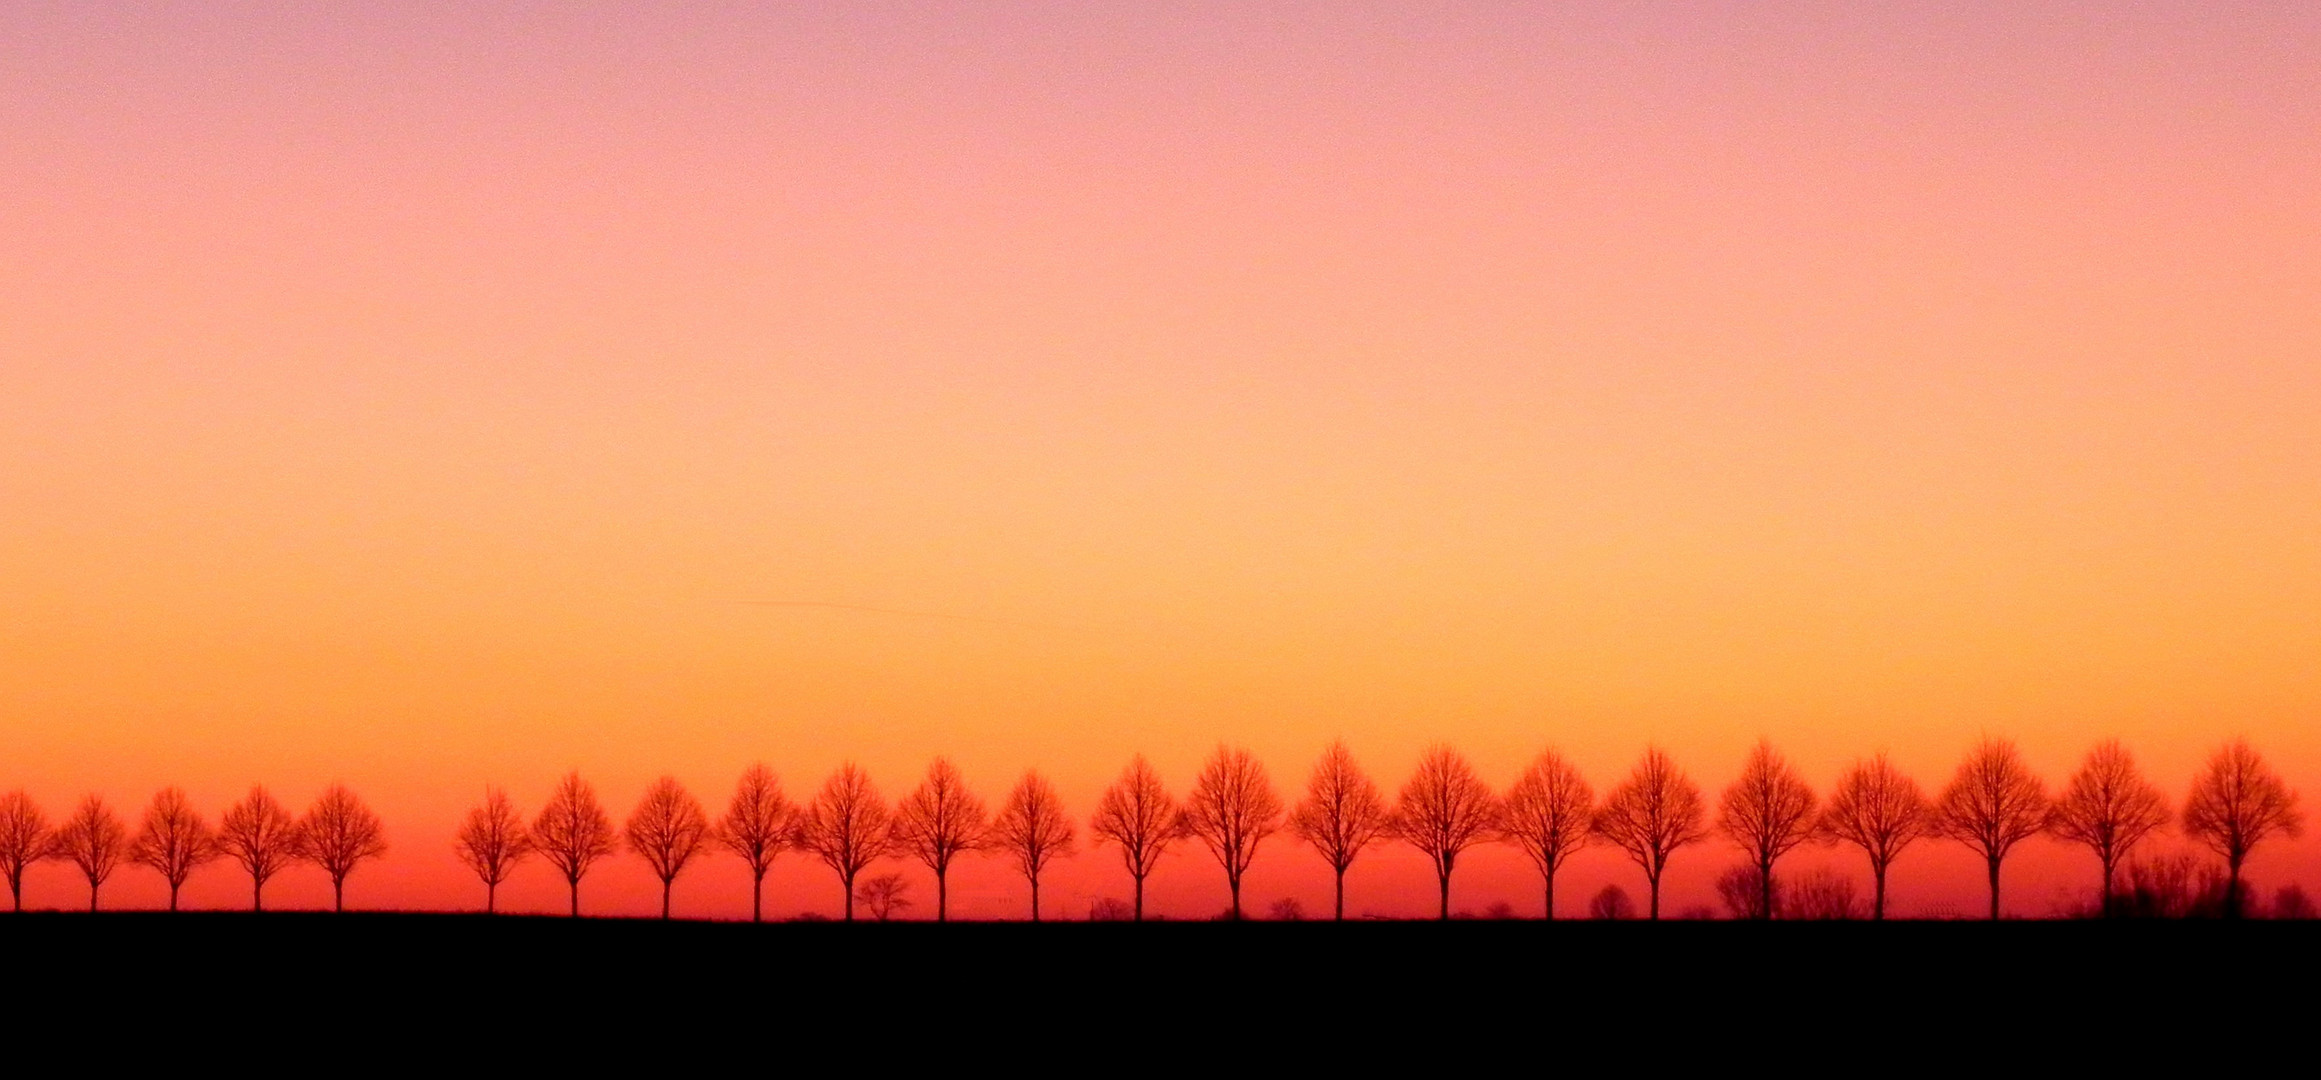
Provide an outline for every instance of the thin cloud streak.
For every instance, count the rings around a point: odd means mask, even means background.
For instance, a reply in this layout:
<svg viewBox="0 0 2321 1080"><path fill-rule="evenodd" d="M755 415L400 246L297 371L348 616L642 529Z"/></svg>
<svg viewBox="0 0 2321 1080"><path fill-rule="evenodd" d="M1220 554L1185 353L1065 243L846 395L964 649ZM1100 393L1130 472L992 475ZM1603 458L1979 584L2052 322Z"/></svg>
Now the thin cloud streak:
<svg viewBox="0 0 2321 1080"><path fill-rule="evenodd" d="M908 617L929 618L1064 631L1083 631L1097 628L1033 622L943 612L889 608L838 602L803 600L771 599L737 599L730 602L746 606L840 610Z"/></svg>

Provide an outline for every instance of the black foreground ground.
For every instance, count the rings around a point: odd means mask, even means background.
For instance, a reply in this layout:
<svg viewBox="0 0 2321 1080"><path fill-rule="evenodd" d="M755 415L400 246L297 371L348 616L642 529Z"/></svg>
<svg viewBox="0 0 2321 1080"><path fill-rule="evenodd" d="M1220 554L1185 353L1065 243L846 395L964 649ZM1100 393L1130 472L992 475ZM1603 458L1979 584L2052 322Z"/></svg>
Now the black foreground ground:
<svg viewBox="0 0 2321 1080"><path fill-rule="evenodd" d="M1670 1051L1708 1031L1745 1031L1762 1022L1842 1032L1863 1022L1933 1034L1969 1024L2035 1031L2097 1018L2129 1035L2183 1025L2224 999L2261 996L2261 1010L2312 1014L2321 962L2321 922L1941 922L1744 924L1724 922L1090 923L720 923L442 914L0 913L0 954L21 1007L100 1007L131 1022L166 1009L181 1022L231 1024L261 1001L274 1023L360 1023L367 1028L435 1033L481 1023L537 1032L541 1023L577 1024L616 1041L679 1018L711 1030L740 1021L797 1033L1003 1030L1028 1020L1073 1041L1116 1028L1153 1034L1216 1025L1291 1035L1324 1020L1347 1037L1403 1035L1432 1024L1503 1031L1511 1024L1578 1039L1645 1034Z"/></svg>

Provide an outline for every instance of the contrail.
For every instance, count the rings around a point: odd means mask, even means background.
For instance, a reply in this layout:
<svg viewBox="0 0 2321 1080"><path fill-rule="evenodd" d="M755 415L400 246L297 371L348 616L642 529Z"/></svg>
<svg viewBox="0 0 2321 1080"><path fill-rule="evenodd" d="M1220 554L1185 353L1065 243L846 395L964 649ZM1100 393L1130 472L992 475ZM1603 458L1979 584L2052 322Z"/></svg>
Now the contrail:
<svg viewBox="0 0 2321 1080"><path fill-rule="evenodd" d="M774 599L737 599L734 603L751 606L845 610L910 617L931 618L1058 630L1071 630L1075 628L1042 623L931 611L889 608L840 602Z"/></svg>

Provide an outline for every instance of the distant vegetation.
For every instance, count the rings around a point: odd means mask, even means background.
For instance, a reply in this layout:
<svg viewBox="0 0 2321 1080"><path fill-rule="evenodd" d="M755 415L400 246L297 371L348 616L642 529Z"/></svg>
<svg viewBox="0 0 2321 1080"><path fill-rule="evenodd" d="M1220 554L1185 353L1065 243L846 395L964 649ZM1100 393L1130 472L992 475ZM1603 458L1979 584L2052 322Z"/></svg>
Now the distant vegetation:
<svg viewBox="0 0 2321 1080"><path fill-rule="evenodd" d="M2040 834L2087 849L2097 866L2082 917L2313 918L2316 905L2296 883L2259 898L2241 874L2248 856L2265 841L2302 834L2298 797L2244 740L2218 748L2175 809L2116 740L2098 744L2056 794L2025 767L2011 742L1985 738L1932 797L1881 755L1855 763L1822 800L1769 743L1761 743L1713 806L1667 751L1654 746L1599 800L1578 770L1552 750L1541 754L1504 795L1491 792L1465 758L1445 745L1428 748L1411 778L1389 800L1341 743L1326 748L1295 805L1284 802L1261 763L1244 750L1220 745L1180 802L1140 755L1101 796L1084 842L1116 853L1133 900L1099 899L1083 916L1098 921L1143 921L1145 882L1166 850L1189 843L1213 858L1232 899L1220 918L1243 919L1242 880L1267 839L1283 832L1322 858L1336 876L1332 919L1344 919L1346 870L1375 842L1407 843L1425 856L1436 878L1438 920L1453 918L1453 877L1462 855L1480 843L1517 847L1540 874L1540 917L1553 919L1556 873L1576 850L1608 844L1637 864L1643 905L1619 884L1608 884L1587 903L1593 919L1660 918L1663 873L1682 851L1720 834L1746 856L1717 879L1717 893L1731 918L1884 919L1891 867L1919 841L1960 843L1984 862L1989 919L1999 918L2004 863L2021 841ZM624 851L645 861L661 884L663 920L682 872L703 856L735 855L752 871L752 920L762 918L764 875L777 856L793 850L818 860L834 874L849 922L860 907L882 922L916 905L904 873L864 874L881 859L914 861L932 876L934 920L949 919L948 875L959 858L1002 857L1024 878L1027 919L1040 920L1040 881L1056 860L1076 854L1083 839L1046 778L1027 771L994 816L950 761L937 757L915 790L890 806L861 767L845 763L805 802L792 802L769 766L750 765L718 819L672 777L657 780L618 828L583 777L569 773L529 822L500 789L490 789L457 831L455 853L482 883L482 910L495 912L498 887L535 855L566 880L571 915L582 914L581 886L592 867ZM262 912L267 881L294 863L320 867L332 880L334 909L343 909L346 878L386 852L382 822L348 787L331 785L298 817L258 786L211 825L176 787L157 792L134 832L99 796L88 796L55 825L23 790L0 796L0 864L19 912L27 868L47 860L71 864L88 883L90 911L99 910L104 885L124 863L155 871L168 885L172 912L185 879L205 864L229 862L249 880L251 908ZM1783 858L1807 844L1859 850L1871 888L1830 869L1784 877ZM2211 859L2184 853L2138 855L2149 839L2172 827ZM1294 898L1266 903L1269 919L1307 918ZM1492 917L1520 917L1512 904L1496 902Z"/></svg>

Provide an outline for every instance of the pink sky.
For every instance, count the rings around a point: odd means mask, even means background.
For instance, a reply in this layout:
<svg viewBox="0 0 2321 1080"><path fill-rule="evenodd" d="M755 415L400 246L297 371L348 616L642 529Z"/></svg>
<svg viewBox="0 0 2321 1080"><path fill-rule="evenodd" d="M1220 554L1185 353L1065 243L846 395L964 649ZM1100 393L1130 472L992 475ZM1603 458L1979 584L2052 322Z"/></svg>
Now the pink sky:
<svg viewBox="0 0 2321 1080"><path fill-rule="evenodd" d="M1555 743L1607 789L1656 741L1713 793L1770 736L1824 789L1853 758L1885 748L1931 789L1983 732L2011 736L2052 785L2100 738L2120 736L2176 797L2216 744L2246 734L2296 787L2321 792L2321 377L2314 314L2321 289L2321 14L2302 4L1864 5L920 5L837 12L745 6L12 4L0 10L0 379L0 788L26 787L56 816L92 790L130 811L173 782L213 814L258 780L296 806L343 779L386 814L395 851L349 892L369 907L468 903L448 842L462 809L496 783L531 811L565 769L581 768L619 814L665 771L720 805L743 766L763 758L800 794L849 757L898 797L944 752L996 803L1024 767L1045 770L1080 817L1134 751L1149 754L1179 792L1220 739L1250 746L1288 790L1340 735L1391 789L1433 740L1463 749L1496 785ZM1976 869L1951 845L1904 860L1902 907L1973 906ZM1252 895L1327 899L1318 859L1281 841L1253 871ZM1424 911L1430 881L1413 853L1357 867L1388 911ZM2018 910L2041 913L2088 867L2045 847L2027 853ZM1154 882L1168 911L1221 907L1222 877L1189 856ZM679 911L729 916L747 899L729 864L680 886ZM1056 904L1126 892L1108 852L1062 868ZM2251 872L2321 889L2321 841L2271 847ZM1531 900L1514 854L1478 858L1463 898ZM648 911L652 884L628 857L601 872L604 910ZM1710 902L1722 844L1680 857L1673 907ZM835 910L836 886L793 863L778 907ZM964 910L998 916L1021 902L993 863ZM1638 876L1598 851L1563 896ZM560 885L536 865L519 876L518 905L555 908ZM739 599L814 600L973 618L740 605ZM232 903L240 885L215 868L196 877L198 902ZM38 903L74 903L72 872L47 867ZM123 871L120 903L152 903L150 873Z"/></svg>

